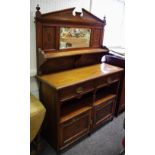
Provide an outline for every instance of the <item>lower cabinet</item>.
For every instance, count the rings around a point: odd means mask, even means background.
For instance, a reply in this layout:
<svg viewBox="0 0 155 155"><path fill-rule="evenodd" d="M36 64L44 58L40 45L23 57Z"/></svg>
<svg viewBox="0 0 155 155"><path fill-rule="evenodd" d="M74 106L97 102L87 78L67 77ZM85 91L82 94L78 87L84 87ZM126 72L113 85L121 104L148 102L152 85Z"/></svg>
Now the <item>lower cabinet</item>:
<svg viewBox="0 0 155 155"><path fill-rule="evenodd" d="M68 120L61 123L60 126L60 144L62 150L65 146L66 147L79 139L90 132L91 127L95 128L94 129L98 127L106 122L106 120L113 118L113 116L115 104L116 95L114 95L110 94L112 95L108 95L104 98L95 102L93 107L88 110L88 109L85 111L73 117ZM93 117L92 116L92 108L94 112L93 113ZM92 122L94 123L92 125L91 121ZM92 118L94 119L92 121Z"/></svg>
<svg viewBox="0 0 155 155"><path fill-rule="evenodd" d="M60 147L61 149L65 148L79 139L101 126L109 120L113 118L114 114L115 104L117 94L116 92L116 88L118 84L117 81L116 83L102 87L96 90L95 97L94 99L93 96L93 92L90 92L86 94L81 96L81 98L75 98L71 100L63 102L62 107L61 105L61 110L60 131L60 135L59 139L60 143Z"/></svg>
<svg viewBox="0 0 155 155"><path fill-rule="evenodd" d="M81 114L65 122L60 125L60 138L61 148L65 147L70 144L82 137L88 133L90 129L91 114L91 110L87 110L89 111L84 112Z"/></svg>
<svg viewBox="0 0 155 155"><path fill-rule="evenodd" d="M87 135L92 133L99 127L103 125L114 117L114 113L118 96L118 90L120 83L121 72L116 72L103 76L99 76L90 80L84 81L74 84L68 84L67 86L57 89L54 88L43 82L40 84L40 88L41 100L44 104L47 110L43 129L43 136L47 141L52 146L58 151L62 151L63 150L72 144L83 138ZM100 71L100 68L96 69Z"/></svg>
<svg viewBox="0 0 155 155"><path fill-rule="evenodd" d="M108 120L112 118L113 118L114 109L115 105L115 97L114 95L110 95L112 96L108 96L110 97L106 99L108 100L103 100L97 101L94 105L94 116L93 127L94 129L98 127L106 122L106 120Z"/></svg>

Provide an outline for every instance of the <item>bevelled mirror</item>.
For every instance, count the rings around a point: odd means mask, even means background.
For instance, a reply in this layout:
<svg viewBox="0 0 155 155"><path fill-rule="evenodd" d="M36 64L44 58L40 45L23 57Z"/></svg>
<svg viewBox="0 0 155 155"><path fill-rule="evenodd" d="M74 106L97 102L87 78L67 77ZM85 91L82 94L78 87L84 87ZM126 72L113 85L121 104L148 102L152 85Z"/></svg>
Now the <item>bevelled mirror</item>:
<svg viewBox="0 0 155 155"><path fill-rule="evenodd" d="M88 47L90 47L90 43L91 29L87 28L81 28L65 27L61 27L60 30L60 38L59 49L77 48Z"/></svg>

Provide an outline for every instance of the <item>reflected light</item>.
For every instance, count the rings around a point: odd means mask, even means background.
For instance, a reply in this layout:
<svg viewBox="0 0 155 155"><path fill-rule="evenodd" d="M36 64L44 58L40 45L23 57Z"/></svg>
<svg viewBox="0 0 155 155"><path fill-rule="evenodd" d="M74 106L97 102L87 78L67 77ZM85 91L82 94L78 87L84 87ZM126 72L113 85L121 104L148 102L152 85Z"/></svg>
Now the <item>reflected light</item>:
<svg viewBox="0 0 155 155"><path fill-rule="evenodd" d="M103 63L100 65L100 69L103 73L107 73L111 71L112 70L117 70L117 67L109 65L108 67L107 64Z"/></svg>

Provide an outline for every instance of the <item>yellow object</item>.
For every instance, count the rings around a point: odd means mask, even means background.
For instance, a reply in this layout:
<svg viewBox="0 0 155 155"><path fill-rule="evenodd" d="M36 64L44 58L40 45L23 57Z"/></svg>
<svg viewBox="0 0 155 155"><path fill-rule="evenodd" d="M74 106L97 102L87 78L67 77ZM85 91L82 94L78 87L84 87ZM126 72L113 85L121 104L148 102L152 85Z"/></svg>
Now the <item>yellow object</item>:
<svg viewBox="0 0 155 155"><path fill-rule="evenodd" d="M30 141L31 143L33 139L34 139L38 132L41 126L44 119L46 110L42 104L37 98L32 95L30 95Z"/></svg>

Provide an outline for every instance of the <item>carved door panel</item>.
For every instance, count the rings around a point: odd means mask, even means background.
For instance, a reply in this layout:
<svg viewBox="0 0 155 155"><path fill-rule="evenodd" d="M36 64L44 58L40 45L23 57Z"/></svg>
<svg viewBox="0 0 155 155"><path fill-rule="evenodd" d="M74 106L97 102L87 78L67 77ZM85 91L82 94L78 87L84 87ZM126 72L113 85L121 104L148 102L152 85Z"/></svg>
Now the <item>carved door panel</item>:
<svg viewBox="0 0 155 155"><path fill-rule="evenodd" d="M92 36L93 34L92 43L92 47L100 47L101 45L101 33L102 33L101 29L93 29L93 33Z"/></svg>
<svg viewBox="0 0 155 155"><path fill-rule="evenodd" d="M107 120L113 117L113 113L114 103L115 100L113 99L106 102L107 103L102 103L99 105L94 107L94 126L93 124L94 128L95 128L101 125Z"/></svg>
<svg viewBox="0 0 155 155"><path fill-rule="evenodd" d="M68 144L70 144L77 140L88 133L90 128L90 121L91 113L90 113L91 111L90 110L80 115L73 118L66 122L61 124L61 137L60 135L61 139L61 147L66 146Z"/></svg>
<svg viewBox="0 0 155 155"><path fill-rule="evenodd" d="M51 49L55 49L56 47L56 38L55 40L56 36L56 28L51 26L44 26L43 29L43 48L44 50Z"/></svg>

